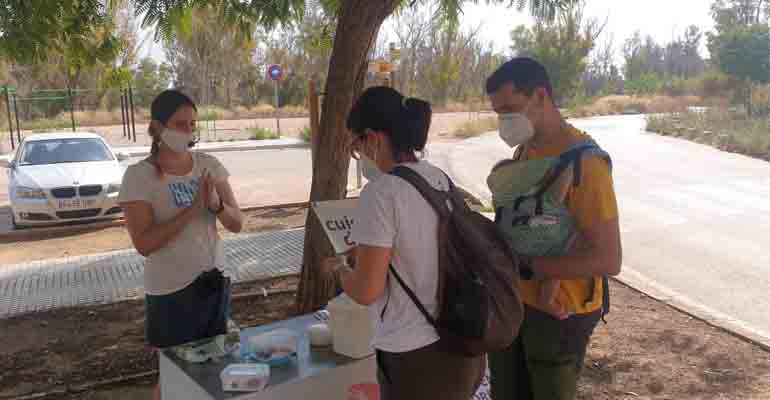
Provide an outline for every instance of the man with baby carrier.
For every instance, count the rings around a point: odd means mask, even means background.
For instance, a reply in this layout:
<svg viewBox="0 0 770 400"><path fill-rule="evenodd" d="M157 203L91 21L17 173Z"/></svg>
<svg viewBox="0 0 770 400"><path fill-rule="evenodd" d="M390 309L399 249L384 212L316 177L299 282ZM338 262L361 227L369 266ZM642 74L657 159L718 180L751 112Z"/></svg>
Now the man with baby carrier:
<svg viewBox="0 0 770 400"><path fill-rule="evenodd" d="M554 102L552 86L545 68L530 58L521 57L510 60L497 69L487 80L486 91L499 118L499 133L503 141L513 149L513 157L495 165L488 179L496 214L496 221L511 246L521 256L521 293L525 306L525 314L518 338L507 350L489 355L492 395L495 400L523 399L575 399L577 390L577 382L584 360L590 337L597 323L609 310L608 277L620 273L622 255L617 206L611 174L612 165L609 155L589 136L565 122Z"/></svg>

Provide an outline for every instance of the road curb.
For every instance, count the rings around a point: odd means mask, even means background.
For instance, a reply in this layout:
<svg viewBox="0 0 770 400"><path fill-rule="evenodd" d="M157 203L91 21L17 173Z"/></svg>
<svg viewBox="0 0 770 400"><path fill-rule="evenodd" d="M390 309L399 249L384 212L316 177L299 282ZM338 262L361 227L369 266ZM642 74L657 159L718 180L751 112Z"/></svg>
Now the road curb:
<svg viewBox="0 0 770 400"><path fill-rule="evenodd" d="M630 267L623 265L621 274L612 279L638 292L663 303L693 318L703 322L737 338L755 345L770 353L770 333L751 327L748 323L731 317L721 312L712 309L680 293L666 287L647 277Z"/></svg>
<svg viewBox="0 0 770 400"><path fill-rule="evenodd" d="M259 144L238 146L223 146L193 149L195 152L212 153L230 152L239 151L270 150L296 149L301 148L308 148L311 146L306 143L292 143L288 144L260 145ZM149 146L147 150L125 152L131 157L143 157L149 155ZM113 147L114 151L119 152L121 151L121 147Z"/></svg>
<svg viewBox="0 0 770 400"><path fill-rule="evenodd" d="M222 144L196 148L193 150L206 153L241 151L266 150L277 150L303 148L309 148L311 144L298 140L294 143L265 144L255 140L253 144L251 143L240 145L227 144L231 142L222 142ZM126 153L131 157L141 157L149 155L150 146L111 146L113 151ZM0 154L0 158L10 158L12 152ZM142 147L142 151L137 149Z"/></svg>
<svg viewBox="0 0 770 400"><path fill-rule="evenodd" d="M92 223L85 223L81 225L45 227L37 228L28 228L20 230L16 230L5 233L0 233L0 243L12 242L18 240L28 240L41 238L45 236L57 234L73 234L93 230L106 229L106 228L123 226L125 223L123 219L108 221L103 221Z"/></svg>
<svg viewBox="0 0 770 400"><path fill-rule="evenodd" d="M25 239L32 240L55 234L72 234L115 227L120 227L125 225L125 220L122 218L110 221L103 221L92 223L83 223L82 225L29 228L21 230L17 230L6 233L0 233L0 243L9 242ZM298 202L294 203L288 203L272 205L242 207L241 211L245 212L279 208L288 208L307 207L308 202Z"/></svg>
<svg viewBox="0 0 770 400"><path fill-rule="evenodd" d="M110 221L102 221L94 223L84 223L80 225L31 228L13 231L6 233L0 233L0 243L5 243L23 239L32 240L55 234L75 234L80 232L104 229L114 227L120 227L125 225L125 220L122 218ZM247 212L271 209L294 208L306 208L310 205L308 201L277 204L270 205L241 207L241 212ZM357 198L357 196L352 196L348 198Z"/></svg>

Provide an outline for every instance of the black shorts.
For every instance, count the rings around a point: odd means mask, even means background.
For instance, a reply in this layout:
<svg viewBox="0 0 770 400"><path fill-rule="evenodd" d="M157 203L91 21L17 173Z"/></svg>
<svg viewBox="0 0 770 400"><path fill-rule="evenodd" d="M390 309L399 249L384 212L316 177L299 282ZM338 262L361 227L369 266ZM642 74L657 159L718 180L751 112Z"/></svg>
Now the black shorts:
<svg viewBox="0 0 770 400"><path fill-rule="evenodd" d="M230 292L230 281L217 268L200 274L194 282L179 291L166 295L146 295L146 335L148 343L154 347L163 348L179 345L223 334L227 332L227 323L229 316Z"/></svg>

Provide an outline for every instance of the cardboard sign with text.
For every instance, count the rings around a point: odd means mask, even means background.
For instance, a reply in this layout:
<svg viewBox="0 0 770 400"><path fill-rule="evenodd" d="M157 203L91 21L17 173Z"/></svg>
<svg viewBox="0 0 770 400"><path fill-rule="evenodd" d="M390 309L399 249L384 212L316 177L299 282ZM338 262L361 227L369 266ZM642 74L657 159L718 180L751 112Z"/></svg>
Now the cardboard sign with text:
<svg viewBox="0 0 770 400"><path fill-rule="evenodd" d="M336 254L341 254L346 252L357 244L351 240L351 231L355 221L354 217L358 199L346 199L340 200L317 202L313 202L312 208L319 219L327 236L333 247Z"/></svg>

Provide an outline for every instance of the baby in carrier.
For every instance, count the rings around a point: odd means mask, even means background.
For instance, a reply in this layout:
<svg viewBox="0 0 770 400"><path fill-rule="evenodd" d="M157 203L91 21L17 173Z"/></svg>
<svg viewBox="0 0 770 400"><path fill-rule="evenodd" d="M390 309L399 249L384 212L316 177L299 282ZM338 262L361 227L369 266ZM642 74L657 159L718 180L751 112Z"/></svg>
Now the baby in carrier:
<svg viewBox="0 0 770 400"><path fill-rule="evenodd" d="M582 157L591 155L609 158L593 141L574 144L558 157L530 160L525 159L526 149L519 147L513 159L500 162L493 169L488 179L488 184L493 196L493 203L496 213L496 222L503 232L513 250L517 253L535 257L566 255L578 245L578 230L576 221L567 208L566 201L570 188L579 184L579 165ZM547 279L538 282L537 303L534 307L559 319L566 319L571 315L566 308L557 301L560 285L559 280Z"/></svg>
<svg viewBox="0 0 770 400"><path fill-rule="evenodd" d="M545 279L540 281L538 287L537 308L550 314L560 320L568 318L569 314L564 306L558 303L557 296L559 292L560 284L559 280L555 279ZM553 196L558 203L563 205L573 181L573 176L572 167L568 167L558 178L553 187ZM577 237L576 233L569 236L566 246L566 250L570 250L574 247ZM557 222L552 220L546 220L542 222L552 223ZM539 218L549 218L544 215Z"/></svg>

